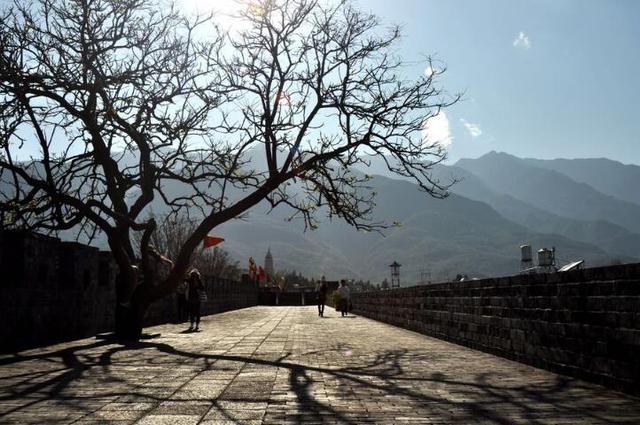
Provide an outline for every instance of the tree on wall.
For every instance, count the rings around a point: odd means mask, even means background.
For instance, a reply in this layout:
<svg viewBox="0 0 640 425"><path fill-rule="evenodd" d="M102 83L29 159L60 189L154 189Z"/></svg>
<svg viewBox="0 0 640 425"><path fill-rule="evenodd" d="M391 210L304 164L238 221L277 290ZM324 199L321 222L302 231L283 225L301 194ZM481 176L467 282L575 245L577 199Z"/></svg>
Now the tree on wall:
<svg viewBox="0 0 640 425"><path fill-rule="evenodd" d="M161 217L153 217L158 224L156 229L151 236L149 243L160 253L170 259L177 257L184 242L190 236L197 224L195 220L191 219L184 214L179 213ZM197 268L201 274L223 278L240 280L241 271L238 261L234 260L226 250L218 246L206 248L200 246L193 251L189 261L191 267ZM141 234L137 233L134 238L134 247L139 250L141 243Z"/></svg>
<svg viewBox="0 0 640 425"><path fill-rule="evenodd" d="M120 270L119 299L126 300L118 314L118 331L122 337L138 338L148 304L173 292L189 266L192 253L209 231L265 200L273 207L287 204L306 225L315 228L319 212L338 217L360 229L373 229L385 225L369 221L375 194L367 190L368 176L352 171L352 166L366 161L366 155L380 156L392 172L411 177L430 195L444 198L448 186L431 178L430 168L445 158L444 148L422 135L425 123L459 98L444 93L433 84L440 71L412 80L404 77L405 64L393 52L399 29L383 30L375 17L356 10L347 1L328 6L312 0L264 0L250 2L240 13L246 29L225 34L218 30L213 16L184 16L176 7L161 0L38 0L25 4L17 0L0 12L0 151L0 211L11 225L54 232L73 228L90 239L98 233L104 234ZM189 214L197 221L177 251L171 273L161 282L153 282L148 247L157 225L146 213L152 205L161 204L170 215ZM133 243L138 234L139 248Z"/></svg>

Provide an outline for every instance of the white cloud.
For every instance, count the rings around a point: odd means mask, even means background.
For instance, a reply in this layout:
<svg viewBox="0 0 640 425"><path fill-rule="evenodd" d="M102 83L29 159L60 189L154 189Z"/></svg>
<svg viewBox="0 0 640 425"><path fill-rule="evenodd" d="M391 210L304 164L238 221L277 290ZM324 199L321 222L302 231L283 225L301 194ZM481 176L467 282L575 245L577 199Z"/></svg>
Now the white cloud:
<svg viewBox="0 0 640 425"><path fill-rule="evenodd" d="M422 135L422 142L430 144L437 143L444 147L448 147L452 142L453 138L451 134L449 120L444 111L440 111L438 114L430 117L423 122Z"/></svg>
<svg viewBox="0 0 640 425"><path fill-rule="evenodd" d="M531 43L528 35L521 31L518 36L517 36L513 42L513 46L517 48L525 49L525 50L530 48L531 47Z"/></svg>
<svg viewBox="0 0 640 425"><path fill-rule="evenodd" d="M460 119L460 121L464 126L465 127L472 138L476 138L482 135L482 131L480 127L476 124L472 123L469 122L464 119Z"/></svg>

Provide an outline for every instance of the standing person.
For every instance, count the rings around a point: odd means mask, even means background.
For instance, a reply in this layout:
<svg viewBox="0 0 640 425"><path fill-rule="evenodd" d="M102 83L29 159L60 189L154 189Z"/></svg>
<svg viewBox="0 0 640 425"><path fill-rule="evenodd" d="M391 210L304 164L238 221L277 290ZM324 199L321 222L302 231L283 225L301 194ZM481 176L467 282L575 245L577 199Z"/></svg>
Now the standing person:
<svg viewBox="0 0 640 425"><path fill-rule="evenodd" d="M340 296L338 308L341 312L341 317L347 316L349 308L350 302L350 289L347 285L346 280L342 279L340 282L340 286L337 290Z"/></svg>
<svg viewBox="0 0 640 425"><path fill-rule="evenodd" d="M326 283L325 278L326 277L322 276L321 282L317 290L318 311L319 317L323 317L328 287Z"/></svg>
<svg viewBox="0 0 640 425"><path fill-rule="evenodd" d="M201 295L205 289L200 274L197 269L193 269L189 274L187 281L188 287L187 292L189 316L190 326L189 330L198 331L201 316L200 313Z"/></svg>

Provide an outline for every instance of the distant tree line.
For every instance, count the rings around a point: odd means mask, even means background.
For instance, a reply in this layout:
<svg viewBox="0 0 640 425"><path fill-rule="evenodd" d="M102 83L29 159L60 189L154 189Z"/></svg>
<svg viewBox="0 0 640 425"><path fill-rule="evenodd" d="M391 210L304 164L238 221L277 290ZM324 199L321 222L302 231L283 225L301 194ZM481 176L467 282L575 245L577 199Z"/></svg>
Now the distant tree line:
<svg viewBox="0 0 640 425"><path fill-rule="evenodd" d="M158 217L151 213L150 218L159 223L157 229L150 238L150 245L163 255L172 260L178 255L181 247L197 225L196 221L183 214L174 215L168 214ZM205 248L201 245L192 252L189 262L192 268L198 269L201 274L235 280L239 280L241 276L241 269L238 261L232 258L228 252L222 248L217 246ZM140 247L140 233L135 240L136 246Z"/></svg>

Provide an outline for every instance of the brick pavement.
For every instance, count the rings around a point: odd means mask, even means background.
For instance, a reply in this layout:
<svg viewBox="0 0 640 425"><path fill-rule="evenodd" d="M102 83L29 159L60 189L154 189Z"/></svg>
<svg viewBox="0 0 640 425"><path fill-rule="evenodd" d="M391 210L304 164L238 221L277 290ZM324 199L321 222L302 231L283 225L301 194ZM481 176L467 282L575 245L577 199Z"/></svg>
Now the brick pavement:
<svg viewBox="0 0 640 425"><path fill-rule="evenodd" d="M201 333L185 333L185 325L163 325L147 329L149 339L129 347L102 339L86 339L0 357L0 423L160 424L407 423L433 424L450 423L543 424L640 423L640 400L617 392L360 317L341 318L329 307L325 318L319 318L312 307L254 307L203 318Z"/></svg>

